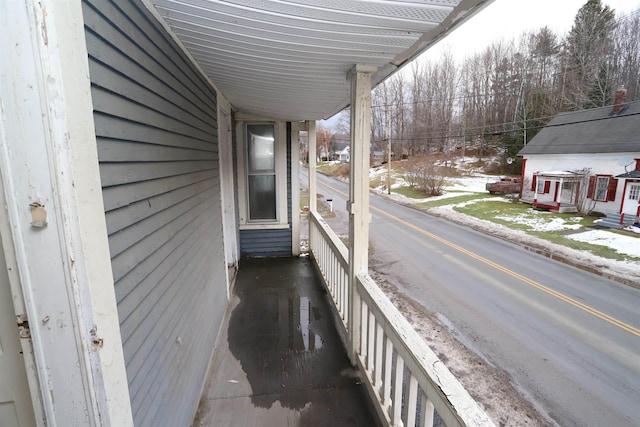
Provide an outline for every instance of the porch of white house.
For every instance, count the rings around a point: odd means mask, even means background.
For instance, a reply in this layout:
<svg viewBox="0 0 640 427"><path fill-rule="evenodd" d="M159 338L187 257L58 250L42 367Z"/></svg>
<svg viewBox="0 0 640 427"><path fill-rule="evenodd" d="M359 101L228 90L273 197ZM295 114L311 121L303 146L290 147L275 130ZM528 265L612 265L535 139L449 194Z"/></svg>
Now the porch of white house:
<svg viewBox="0 0 640 427"><path fill-rule="evenodd" d="M581 189L584 179L584 175L579 173L569 172L542 172L534 174L535 185L532 203L534 208L551 210L563 213L574 213L578 211L578 202Z"/></svg>

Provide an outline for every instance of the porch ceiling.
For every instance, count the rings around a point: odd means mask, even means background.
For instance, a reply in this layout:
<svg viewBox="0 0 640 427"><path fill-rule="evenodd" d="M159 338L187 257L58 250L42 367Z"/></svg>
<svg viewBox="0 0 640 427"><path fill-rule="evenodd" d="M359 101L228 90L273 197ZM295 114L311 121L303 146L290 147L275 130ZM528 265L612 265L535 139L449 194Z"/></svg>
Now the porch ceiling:
<svg viewBox="0 0 640 427"><path fill-rule="evenodd" d="M286 120L307 120L328 118L349 104L349 86L345 75L356 63L377 66L378 70L373 79L374 86L432 45L493 0L183 0L149 0L207 75L236 109L245 113Z"/></svg>

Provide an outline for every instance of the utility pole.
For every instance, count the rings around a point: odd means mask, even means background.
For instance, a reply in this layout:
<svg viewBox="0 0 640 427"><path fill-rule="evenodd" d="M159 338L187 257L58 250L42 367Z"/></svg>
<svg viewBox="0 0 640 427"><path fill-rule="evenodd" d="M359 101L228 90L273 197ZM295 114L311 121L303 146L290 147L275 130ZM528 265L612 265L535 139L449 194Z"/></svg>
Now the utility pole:
<svg viewBox="0 0 640 427"><path fill-rule="evenodd" d="M390 113L392 109L390 107L386 109L387 127L388 150L387 173L387 184L388 194L391 195L391 117Z"/></svg>

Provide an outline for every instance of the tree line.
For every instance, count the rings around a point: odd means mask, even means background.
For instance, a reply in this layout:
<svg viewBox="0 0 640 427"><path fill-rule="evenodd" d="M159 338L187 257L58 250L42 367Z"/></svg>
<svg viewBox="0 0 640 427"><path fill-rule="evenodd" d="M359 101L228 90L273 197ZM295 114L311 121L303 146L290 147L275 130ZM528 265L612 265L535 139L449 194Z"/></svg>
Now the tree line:
<svg viewBox="0 0 640 427"><path fill-rule="evenodd" d="M422 153L451 153L456 150L473 148L478 156L500 154L506 172L520 170L516 154L556 113L612 105L616 90L623 86L627 91L627 101L640 100L640 8L625 16L616 16L614 11L599 0L588 0L575 16L572 28L563 38L545 26L509 41L496 41L479 53L466 58L459 65L449 51L434 62L416 62L405 72L397 73L374 89L372 95L372 144L383 149L390 139L395 159L400 154L412 156Z"/></svg>

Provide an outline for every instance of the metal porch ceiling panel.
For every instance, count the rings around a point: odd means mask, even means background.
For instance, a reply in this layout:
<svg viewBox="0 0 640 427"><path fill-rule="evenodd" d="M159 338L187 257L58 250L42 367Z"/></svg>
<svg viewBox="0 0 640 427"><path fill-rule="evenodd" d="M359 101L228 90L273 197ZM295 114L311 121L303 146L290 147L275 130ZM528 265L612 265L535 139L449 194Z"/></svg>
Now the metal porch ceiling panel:
<svg viewBox="0 0 640 427"><path fill-rule="evenodd" d="M150 0L153 6L211 80L238 111L274 119L293 120L308 120L328 118L349 104L349 83L346 77L348 71L356 64L374 65L379 69L372 79L375 85L422 52L493 0L164 0Z"/></svg>

